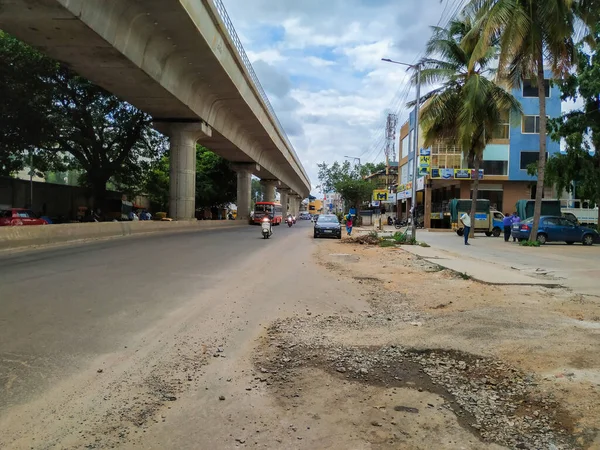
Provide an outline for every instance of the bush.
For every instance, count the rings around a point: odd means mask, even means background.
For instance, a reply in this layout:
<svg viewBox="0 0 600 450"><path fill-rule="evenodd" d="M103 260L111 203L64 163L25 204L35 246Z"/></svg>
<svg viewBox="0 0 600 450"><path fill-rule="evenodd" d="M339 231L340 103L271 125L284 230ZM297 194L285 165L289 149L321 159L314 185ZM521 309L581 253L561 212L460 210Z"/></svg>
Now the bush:
<svg viewBox="0 0 600 450"><path fill-rule="evenodd" d="M396 243L394 240L384 239L380 241L379 245L384 248L388 247L392 247L396 245Z"/></svg>
<svg viewBox="0 0 600 450"><path fill-rule="evenodd" d="M524 241L520 241L519 244L520 246L529 247L540 247L540 243L537 241L522 240Z"/></svg>
<svg viewBox="0 0 600 450"><path fill-rule="evenodd" d="M406 234L404 233L396 232L392 237L392 238L397 244L412 245L417 245L418 243L414 238L410 237Z"/></svg>

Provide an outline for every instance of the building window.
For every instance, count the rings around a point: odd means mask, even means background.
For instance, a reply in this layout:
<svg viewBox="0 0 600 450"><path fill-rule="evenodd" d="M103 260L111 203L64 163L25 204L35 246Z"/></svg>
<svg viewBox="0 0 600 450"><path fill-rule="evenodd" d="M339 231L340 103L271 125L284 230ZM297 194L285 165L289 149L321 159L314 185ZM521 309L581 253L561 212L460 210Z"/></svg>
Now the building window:
<svg viewBox="0 0 600 450"><path fill-rule="evenodd" d="M540 120L539 116L532 116L524 115L522 118L522 134L540 134Z"/></svg>
<svg viewBox="0 0 600 450"><path fill-rule="evenodd" d="M437 141L431 148L431 168L454 168L458 169L462 167L462 161L463 157L461 147L446 141Z"/></svg>
<svg viewBox="0 0 600 450"><path fill-rule="evenodd" d="M408 182L408 164L406 164L401 167L401 175L400 184L407 184Z"/></svg>
<svg viewBox="0 0 600 450"><path fill-rule="evenodd" d="M502 161L481 161L481 167L484 171L484 175L488 175L503 176L508 175L508 161Z"/></svg>
<svg viewBox="0 0 600 450"><path fill-rule="evenodd" d="M409 153L409 137L408 135L404 137L401 142L401 159L407 157Z"/></svg>
<svg viewBox="0 0 600 450"><path fill-rule="evenodd" d="M527 169L530 164L537 163L539 159L539 151L522 151L520 157L520 169L523 170L527 170ZM548 151L546 154L546 159L548 159Z"/></svg>
<svg viewBox="0 0 600 450"><path fill-rule="evenodd" d="M500 122L497 128L493 131L492 136L493 139L509 139L510 127L510 115L509 111L505 111L501 116Z"/></svg>
<svg viewBox="0 0 600 450"><path fill-rule="evenodd" d="M531 80L525 80L523 84L522 93L524 98L531 98L533 97L538 98L538 87L533 84ZM544 80L545 90L545 94L546 98L550 98L550 80Z"/></svg>

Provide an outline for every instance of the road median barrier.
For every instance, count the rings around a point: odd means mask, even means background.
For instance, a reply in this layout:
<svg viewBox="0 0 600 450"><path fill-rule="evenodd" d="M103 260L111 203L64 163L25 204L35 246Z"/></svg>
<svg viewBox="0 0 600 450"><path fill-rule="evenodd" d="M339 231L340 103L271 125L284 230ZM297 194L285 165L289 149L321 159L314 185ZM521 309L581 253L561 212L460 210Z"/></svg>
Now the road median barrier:
<svg viewBox="0 0 600 450"><path fill-rule="evenodd" d="M106 222L63 224L36 226L8 226L0 227L0 251L33 246L40 246L90 240L105 239L152 233L167 233L198 230L219 229L247 226L246 221L205 221L192 220L188 221L142 221L120 222Z"/></svg>

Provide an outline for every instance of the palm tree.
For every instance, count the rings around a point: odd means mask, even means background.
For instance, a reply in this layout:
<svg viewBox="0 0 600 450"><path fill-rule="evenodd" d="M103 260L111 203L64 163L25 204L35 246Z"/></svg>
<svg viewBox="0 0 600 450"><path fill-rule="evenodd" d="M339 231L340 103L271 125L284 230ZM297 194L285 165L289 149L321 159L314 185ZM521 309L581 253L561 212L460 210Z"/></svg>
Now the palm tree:
<svg viewBox="0 0 600 450"><path fill-rule="evenodd" d="M586 34L588 25L594 24L600 15L600 0L471 0L463 12L477 17L476 33L471 33L466 40L476 43L469 67L475 66L479 58L487 54L491 43L497 43L500 49L498 66L499 76L506 80L514 87L520 87L524 80L533 80L538 89L540 126L538 172L533 225L530 239L536 240L544 188L545 175L547 123L544 66L548 65L556 77L564 76L574 63L576 54L573 36Z"/></svg>
<svg viewBox="0 0 600 450"><path fill-rule="evenodd" d="M504 116L512 111L521 112L520 103L504 88L493 81L494 70L492 66L498 52L494 46L488 46L487 51L472 64L474 51L478 41L464 38L478 32L473 27L473 22L467 15L450 22L446 28L434 27L432 36L428 42L425 57L418 63L422 66L421 79L423 84L442 85L420 99L425 102L420 115L424 139L424 148L441 141L452 142L460 145L476 174L472 181L473 195L471 213L472 221L475 216L479 184L479 170L484 150L501 123L505 122Z"/></svg>

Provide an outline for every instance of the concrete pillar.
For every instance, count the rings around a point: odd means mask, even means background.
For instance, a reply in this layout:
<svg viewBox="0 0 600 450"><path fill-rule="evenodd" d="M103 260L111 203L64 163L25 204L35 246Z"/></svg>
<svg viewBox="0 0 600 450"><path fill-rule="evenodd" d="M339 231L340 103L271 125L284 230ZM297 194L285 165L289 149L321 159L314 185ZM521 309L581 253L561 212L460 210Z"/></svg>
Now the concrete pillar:
<svg viewBox="0 0 600 450"><path fill-rule="evenodd" d="M302 201L302 197L298 195L295 198L294 207L295 205L295 212L296 216L298 216L300 212L300 206Z"/></svg>
<svg viewBox="0 0 600 450"><path fill-rule="evenodd" d="M168 136L170 141L170 176L169 199L169 217L176 220L195 220L196 171L196 142L204 137L211 137L212 129L203 122L186 123L178 122L169 123L163 122L155 122L154 126L162 133Z"/></svg>
<svg viewBox="0 0 600 450"><path fill-rule="evenodd" d="M294 195L290 195L288 198L289 206L289 210L292 215L296 217L298 216L296 205L296 199Z"/></svg>
<svg viewBox="0 0 600 450"><path fill-rule="evenodd" d="M280 196L280 202L282 206L282 212L283 216L286 216L288 211L288 204L290 188L280 188L278 189ZM290 213L293 213L291 212L291 208L290 207Z"/></svg>
<svg viewBox="0 0 600 450"><path fill-rule="evenodd" d="M261 183L263 187L264 191L264 201L267 202L274 202L275 200L275 189L278 184L278 180L274 180L264 179L266 180L261 180Z"/></svg>
<svg viewBox="0 0 600 450"><path fill-rule="evenodd" d="M256 164L233 164L232 167L237 173L237 197L236 201L237 209L237 220L248 221L250 217L251 203L251 190L252 174L255 169Z"/></svg>

